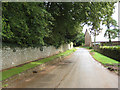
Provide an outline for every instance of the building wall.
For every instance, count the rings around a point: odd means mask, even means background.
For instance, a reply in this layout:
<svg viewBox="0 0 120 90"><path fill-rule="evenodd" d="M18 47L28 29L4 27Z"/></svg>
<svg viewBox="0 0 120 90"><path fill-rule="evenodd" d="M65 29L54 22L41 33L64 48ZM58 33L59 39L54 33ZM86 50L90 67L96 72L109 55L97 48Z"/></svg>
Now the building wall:
<svg viewBox="0 0 120 90"><path fill-rule="evenodd" d="M86 31L85 36L85 46L91 46L91 37L88 31Z"/></svg>
<svg viewBox="0 0 120 90"><path fill-rule="evenodd" d="M4 48L2 48L2 69L5 69L15 66L26 63L27 62L33 61L38 59L43 58L57 54L60 52L63 52L74 47L73 46L72 44L65 44L60 47L61 48L56 49L56 48L52 46L48 47L43 47L43 51L40 50L40 48L15 48L13 49L8 47Z"/></svg>

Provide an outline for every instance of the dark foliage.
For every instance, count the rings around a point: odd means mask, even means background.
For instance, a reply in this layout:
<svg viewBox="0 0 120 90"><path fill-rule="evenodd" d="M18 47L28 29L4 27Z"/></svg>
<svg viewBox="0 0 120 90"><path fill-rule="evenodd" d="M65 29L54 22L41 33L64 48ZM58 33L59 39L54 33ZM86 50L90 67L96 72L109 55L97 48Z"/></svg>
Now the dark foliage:
<svg viewBox="0 0 120 90"><path fill-rule="evenodd" d="M41 47L45 45L47 46L52 45L58 48L61 44L73 42L77 37L81 36L83 27L86 24L91 25L95 27L96 25L101 26L99 25L104 16L108 13L105 12L108 11L110 9L111 14L111 8L114 8L114 3L106 2L102 3L88 2L71 2L67 3L63 2L18 2L3 2L2 5L2 26L2 39L4 43L9 43L14 44L21 47Z"/></svg>

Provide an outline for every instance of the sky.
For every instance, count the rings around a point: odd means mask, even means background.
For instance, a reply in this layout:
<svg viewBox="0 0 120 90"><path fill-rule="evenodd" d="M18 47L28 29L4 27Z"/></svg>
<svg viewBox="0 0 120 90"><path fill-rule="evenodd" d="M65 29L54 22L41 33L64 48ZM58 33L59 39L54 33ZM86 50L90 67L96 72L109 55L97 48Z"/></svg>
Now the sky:
<svg viewBox="0 0 120 90"><path fill-rule="evenodd" d="M108 37L104 37L104 34L106 30L107 29L105 25L102 25L101 28L103 28L102 32L96 37L96 41L110 41L106 38ZM116 3L115 6L114 14L112 15L113 19L115 19L117 22L118 24L118 3ZM90 29L89 28L86 24L83 28L83 33L85 33L86 29ZM118 38L114 38L116 39L112 39L112 41L118 41ZM94 41L94 39L92 35L91 38L92 36L92 41Z"/></svg>

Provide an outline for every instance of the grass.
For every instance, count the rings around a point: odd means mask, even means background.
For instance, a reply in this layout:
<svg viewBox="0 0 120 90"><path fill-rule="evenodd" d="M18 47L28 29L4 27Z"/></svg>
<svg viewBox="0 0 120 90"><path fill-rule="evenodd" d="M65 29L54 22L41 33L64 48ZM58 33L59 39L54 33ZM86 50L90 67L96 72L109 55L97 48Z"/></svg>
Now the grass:
<svg viewBox="0 0 120 90"><path fill-rule="evenodd" d="M74 47L73 49L65 51L66 52L60 53L59 54L46 58L33 62L31 62L27 64L23 65L19 67L11 68L11 69L0 72L1 74L2 72L2 79L0 81L4 80L10 77L20 73L27 70L35 67L39 65L47 62L55 59L56 58L60 57L61 56L66 56L70 54L76 50Z"/></svg>
<svg viewBox="0 0 120 90"><path fill-rule="evenodd" d="M119 64L119 62L115 60L101 54L97 52L95 52L92 48L91 53L93 52L95 54L92 54L93 58L94 58L101 63L105 65L108 64L112 65L117 64Z"/></svg>

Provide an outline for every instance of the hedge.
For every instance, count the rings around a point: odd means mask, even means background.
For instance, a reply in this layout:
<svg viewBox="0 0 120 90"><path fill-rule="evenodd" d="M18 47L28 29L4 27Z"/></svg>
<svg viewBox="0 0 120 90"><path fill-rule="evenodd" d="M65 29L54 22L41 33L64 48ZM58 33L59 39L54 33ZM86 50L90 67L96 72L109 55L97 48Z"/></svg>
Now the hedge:
<svg viewBox="0 0 120 90"><path fill-rule="evenodd" d="M95 50L102 54L109 57L118 61L120 61L120 47L118 46L101 46Z"/></svg>

